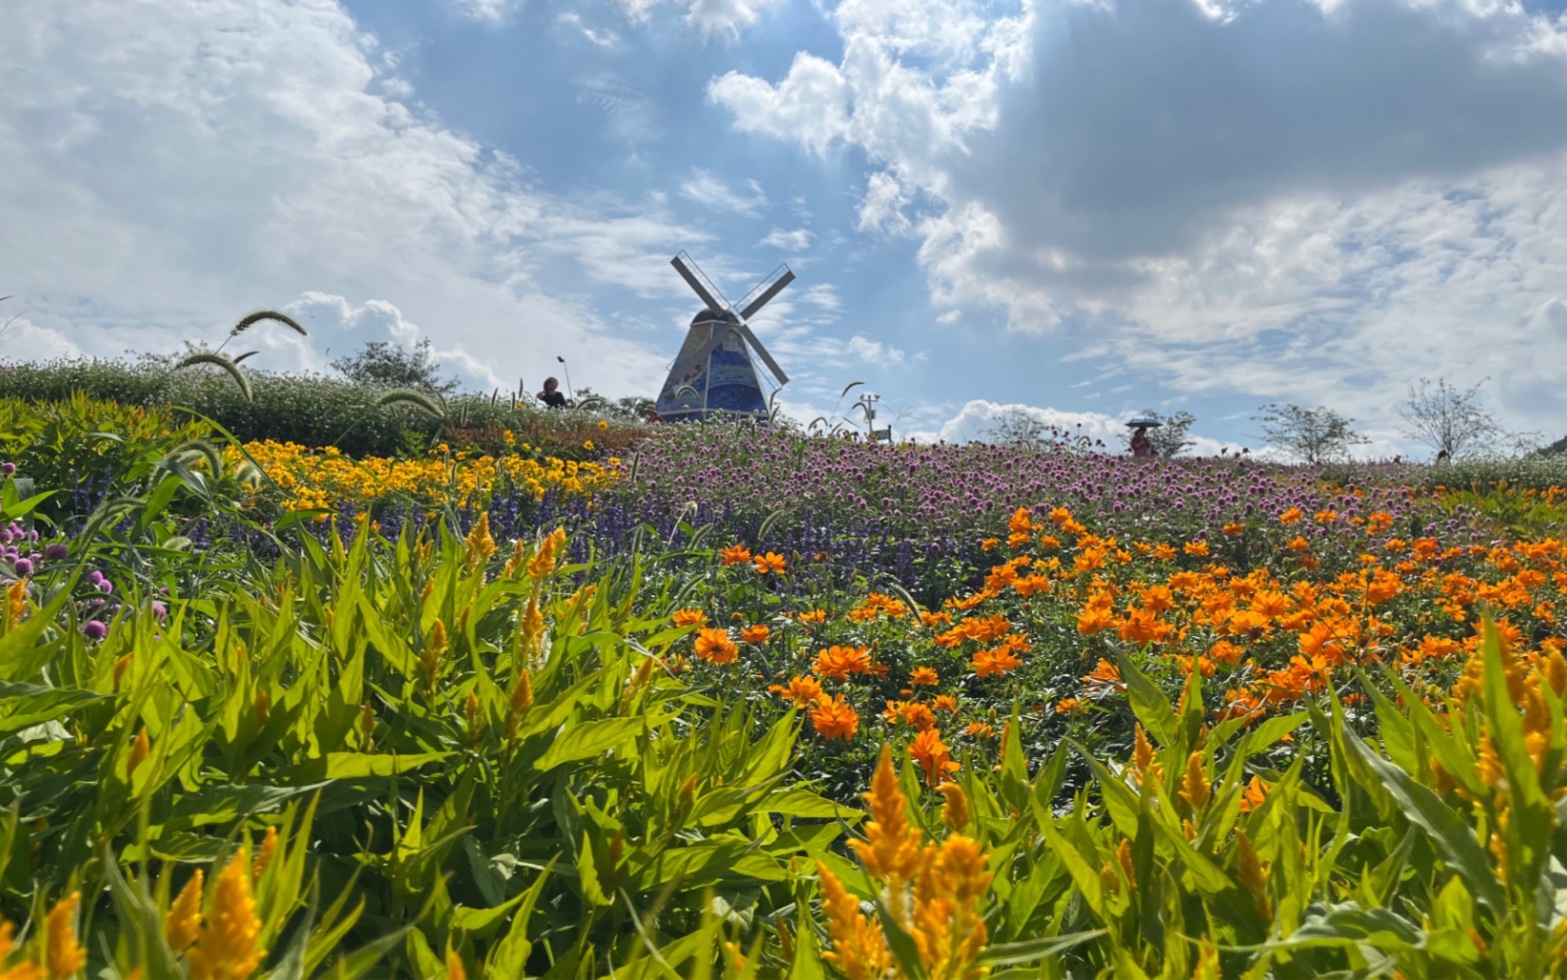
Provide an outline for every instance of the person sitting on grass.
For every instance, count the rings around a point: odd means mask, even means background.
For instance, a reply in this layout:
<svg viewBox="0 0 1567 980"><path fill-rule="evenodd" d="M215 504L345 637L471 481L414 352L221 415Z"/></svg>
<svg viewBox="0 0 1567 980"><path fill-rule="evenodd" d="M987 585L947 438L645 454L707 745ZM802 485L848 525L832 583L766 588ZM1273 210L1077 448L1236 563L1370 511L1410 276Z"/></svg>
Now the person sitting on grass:
<svg viewBox="0 0 1567 980"><path fill-rule="evenodd" d="M545 380L543 391L539 392L536 397L551 409L563 408L568 407L568 402L564 394L559 391L559 381L554 377L550 377Z"/></svg>

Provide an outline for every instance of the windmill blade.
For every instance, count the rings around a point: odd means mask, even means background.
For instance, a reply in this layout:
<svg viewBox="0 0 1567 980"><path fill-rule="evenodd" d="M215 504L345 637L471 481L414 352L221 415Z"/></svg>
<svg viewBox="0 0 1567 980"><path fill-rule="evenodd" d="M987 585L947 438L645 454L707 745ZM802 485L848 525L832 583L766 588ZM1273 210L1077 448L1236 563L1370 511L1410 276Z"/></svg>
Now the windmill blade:
<svg viewBox="0 0 1567 980"><path fill-rule="evenodd" d="M780 385L788 383L788 377L768 352L748 326L743 322L732 326L740 334L764 362L775 378L779 381Z"/></svg>
<svg viewBox="0 0 1567 980"><path fill-rule="evenodd" d="M728 303L723 301L721 292L700 270L686 252L682 250L670 261L676 270L703 301L709 309L715 312L721 312L728 309Z"/></svg>
<svg viewBox="0 0 1567 980"><path fill-rule="evenodd" d="M766 279L758 287L766 286L755 299L747 300L743 298L744 307L738 314L742 320L747 320L757 312L783 289L794 280L795 274L785 265L781 265L782 275L776 269L770 277L771 285Z"/></svg>

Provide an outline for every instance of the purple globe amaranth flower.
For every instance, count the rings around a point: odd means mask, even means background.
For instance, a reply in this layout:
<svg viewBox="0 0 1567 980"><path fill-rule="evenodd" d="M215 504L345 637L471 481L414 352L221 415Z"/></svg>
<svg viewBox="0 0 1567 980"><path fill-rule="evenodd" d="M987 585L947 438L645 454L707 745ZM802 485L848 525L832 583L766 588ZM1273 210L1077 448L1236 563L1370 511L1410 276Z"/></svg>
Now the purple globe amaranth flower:
<svg viewBox="0 0 1567 980"><path fill-rule="evenodd" d="M93 640L101 640L107 635L108 629L107 625L101 621L93 620L83 624L81 628L84 635Z"/></svg>
<svg viewBox="0 0 1567 980"><path fill-rule="evenodd" d="M47 545L43 552L45 559L52 561L57 561L64 560L69 557L69 548L67 544L62 542L57 542Z"/></svg>
<svg viewBox="0 0 1567 980"><path fill-rule="evenodd" d="M104 580L104 576L102 572L95 569L89 573L87 578L89 583L95 586L101 584Z"/></svg>
<svg viewBox="0 0 1567 980"><path fill-rule="evenodd" d="M161 623L166 619L168 610L166 605L158 600L151 603L151 610L152 614L157 621Z"/></svg>
<svg viewBox="0 0 1567 980"><path fill-rule="evenodd" d="M98 585L98 589L102 592L108 594L114 591L113 583L105 577Z"/></svg>
<svg viewBox="0 0 1567 980"><path fill-rule="evenodd" d="M16 471L16 467L14 463L8 461L0 464L0 474L7 476L13 475Z"/></svg>
<svg viewBox="0 0 1567 980"><path fill-rule="evenodd" d="M13 562L13 566L17 575L23 577L31 576L34 571L34 564L30 559L23 557L18 557Z"/></svg>

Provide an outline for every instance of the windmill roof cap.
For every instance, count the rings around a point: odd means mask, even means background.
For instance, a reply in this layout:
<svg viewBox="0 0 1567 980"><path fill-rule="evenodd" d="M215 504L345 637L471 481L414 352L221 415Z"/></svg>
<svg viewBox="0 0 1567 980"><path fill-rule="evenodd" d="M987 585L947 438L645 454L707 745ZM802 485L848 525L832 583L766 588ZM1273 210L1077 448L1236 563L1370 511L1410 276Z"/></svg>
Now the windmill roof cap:
<svg viewBox="0 0 1567 980"><path fill-rule="evenodd" d="M738 317L731 311L727 310L715 311L705 307L692 318L692 324L711 322L717 322L738 323Z"/></svg>
<svg viewBox="0 0 1567 980"><path fill-rule="evenodd" d="M1162 427L1163 423L1155 419L1143 417L1130 420L1125 424L1129 427L1134 428L1149 428Z"/></svg>

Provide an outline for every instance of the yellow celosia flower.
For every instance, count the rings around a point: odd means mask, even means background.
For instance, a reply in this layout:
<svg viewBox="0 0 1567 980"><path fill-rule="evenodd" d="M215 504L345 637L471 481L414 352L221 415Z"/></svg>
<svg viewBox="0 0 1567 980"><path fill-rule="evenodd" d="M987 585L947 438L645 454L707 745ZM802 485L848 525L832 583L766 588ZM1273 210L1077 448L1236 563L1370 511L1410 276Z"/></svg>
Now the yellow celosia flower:
<svg viewBox="0 0 1567 980"><path fill-rule="evenodd" d="M202 918L202 906L204 873L198 868L187 881L172 905L165 920L165 936L169 945L176 953L184 951L197 939Z"/></svg>
<svg viewBox="0 0 1567 980"><path fill-rule="evenodd" d="M865 827L866 840L850 842L866 871L887 885L889 910L896 921L904 918L903 886L912 879L921 866L920 832L909 825L906 812L907 799L901 791L893 765L890 744L884 744L872 782L871 791L865 795L873 819Z"/></svg>
<svg viewBox="0 0 1567 980"><path fill-rule="evenodd" d="M892 967L892 958L880 926L861 913L858 900L849 893L825 865L818 861L818 868L823 894L823 907L832 948L823 952L823 958L836 966L851 980L881 980Z"/></svg>
<svg viewBox="0 0 1567 980"><path fill-rule="evenodd" d="M86 964L86 953L77 940L75 928L75 913L80 900L80 892L74 892L54 905L46 917L44 944L44 973L51 978L73 978Z"/></svg>
<svg viewBox="0 0 1567 980"><path fill-rule="evenodd" d="M0 966L0 980L46 980L43 968L34 962L23 961L9 968ZM14 952L14 925L0 917L0 965Z"/></svg>
<svg viewBox="0 0 1567 980"><path fill-rule="evenodd" d="M7 588L7 627L19 622L25 612L27 597L26 589L28 580L20 577Z"/></svg>
<svg viewBox="0 0 1567 980"><path fill-rule="evenodd" d="M944 800L940 815L945 825L954 832L960 832L965 829L969 821L969 809L967 797L962 788L957 783L944 782L937 789L943 794Z"/></svg>
<svg viewBox="0 0 1567 980"><path fill-rule="evenodd" d="M145 728L142 728L134 740L129 752L127 763L127 779L131 778L136 770L147 757L150 751L150 739Z"/></svg>
<svg viewBox="0 0 1567 980"><path fill-rule="evenodd" d="M230 860L216 879L211 914L203 924L198 939L187 955L193 976L214 980L242 980L253 973L264 957L264 950L259 948L258 939L261 926L252 892L248 855L241 853Z"/></svg>
<svg viewBox="0 0 1567 980"><path fill-rule="evenodd" d="M461 959L455 950L448 950L446 960L446 980L466 980L466 972Z"/></svg>
<svg viewBox="0 0 1567 980"><path fill-rule="evenodd" d="M1191 754L1181 781L1179 796L1189 804L1194 812L1200 812L1207 804L1211 796L1211 785L1203 768L1203 753L1199 750Z"/></svg>
<svg viewBox="0 0 1567 980"><path fill-rule="evenodd" d="M930 977L967 980L981 976L984 971L973 965L986 943L988 932L974 905L987 889L991 879L984 853L975 841L960 835L952 835L939 846L926 849L924 865L915 886L911 933Z"/></svg>
<svg viewBox="0 0 1567 980"><path fill-rule="evenodd" d="M252 878L258 881L274 856L278 843L278 835L275 826L267 826L261 845L252 865Z"/></svg>
<svg viewBox="0 0 1567 980"><path fill-rule="evenodd" d="M465 539L465 559L470 569L482 565L498 550L490 532L488 512L483 512Z"/></svg>

